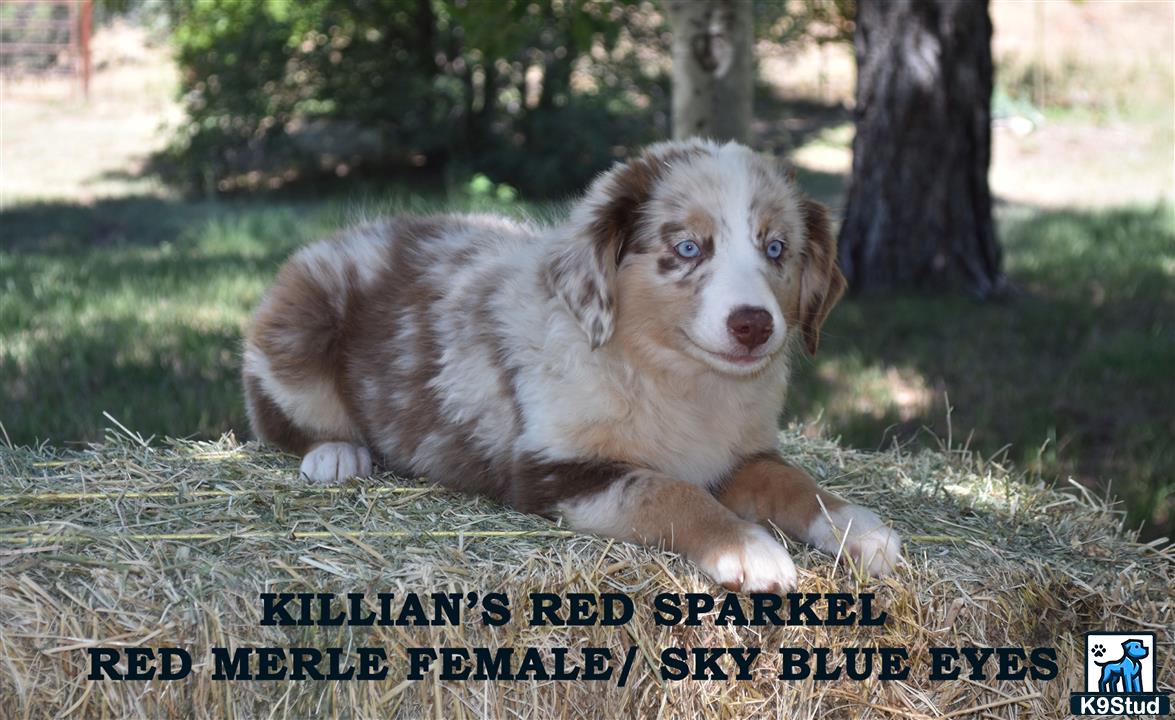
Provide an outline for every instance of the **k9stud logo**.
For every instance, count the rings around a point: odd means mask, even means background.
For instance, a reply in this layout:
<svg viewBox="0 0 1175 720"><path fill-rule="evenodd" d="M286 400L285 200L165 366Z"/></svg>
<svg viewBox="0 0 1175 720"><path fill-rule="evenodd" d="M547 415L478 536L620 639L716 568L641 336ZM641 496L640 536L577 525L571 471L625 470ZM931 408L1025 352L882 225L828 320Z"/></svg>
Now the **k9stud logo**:
<svg viewBox="0 0 1175 720"><path fill-rule="evenodd" d="M1169 696L1156 692L1156 646L1154 633L1148 632L1115 633L1111 632L1090 632L1085 636L1085 654L1084 693L1071 693L1070 712L1075 715L1110 715L1129 716L1170 714Z"/></svg>

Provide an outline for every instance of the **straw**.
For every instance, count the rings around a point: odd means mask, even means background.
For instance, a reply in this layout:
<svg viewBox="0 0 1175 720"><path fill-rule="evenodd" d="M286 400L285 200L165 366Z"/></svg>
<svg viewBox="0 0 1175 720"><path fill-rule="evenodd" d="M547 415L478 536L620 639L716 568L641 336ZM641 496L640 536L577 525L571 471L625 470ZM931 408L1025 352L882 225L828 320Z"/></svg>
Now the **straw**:
<svg viewBox="0 0 1175 720"><path fill-rule="evenodd" d="M894 577L871 581L796 542L790 542L804 592L875 592L889 619L882 627L752 627L655 625L652 598L663 592L724 592L672 553L581 535L548 521L412 479L386 475L327 488L297 478L297 459L228 437L212 442L146 439L120 426L102 443L78 449L0 447L0 715L20 718L99 717L191 718L414 717L509 717L546 720L565 717L1058 718L1066 716L1069 691L1081 690L1085 631L1108 629L1154 629L1161 647L1158 684L1170 691L1173 681L1175 551L1166 543L1141 544L1122 527L1122 516L1105 498L1053 490L967 451L859 453L789 430L779 438L785 454L831 489L886 516L905 539L905 560ZM503 627L486 627L475 607L458 626L261 627L262 592L367 592L366 609L379 609L375 594L507 593L515 617ZM542 649L604 647L621 660L630 646L637 648L628 682L439 681L434 671L420 681L407 681L406 647ZM384 647L391 669L382 681L212 681L209 648L214 647ZM901 646L909 651L910 677L902 681L781 682L776 651L783 646L844 648ZM994 658L986 680L928 681L931 646L1055 647L1060 674L1056 680L996 681ZM196 666L186 681L88 682L87 647L185 647ZM636 615L626 627L531 627L528 622L528 593L625 593L635 601ZM657 671L664 648L744 647L763 649L750 681L663 681Z"/></svg>

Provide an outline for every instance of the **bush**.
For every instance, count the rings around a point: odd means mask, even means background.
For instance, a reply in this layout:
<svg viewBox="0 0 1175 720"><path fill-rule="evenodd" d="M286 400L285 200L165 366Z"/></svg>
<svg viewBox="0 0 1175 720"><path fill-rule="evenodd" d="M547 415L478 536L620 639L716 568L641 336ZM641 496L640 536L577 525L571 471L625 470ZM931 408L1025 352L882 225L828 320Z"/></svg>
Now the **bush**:
<svg viewBox="0 0 1175 720"><path fill-rule="evenodd" d="M219 2L184 0L176 7L173 31L188 122L169 151L170 167L187 183L210 191L276 185L323 173L382 172L416 168L479 170L532 194L560 194L578 186L631 146L651 141L667 126L663 53L639 54L636 49L663 44L661 20L648 3L614 0L578 3L446 2L423 0L236 0Z"/></svg>

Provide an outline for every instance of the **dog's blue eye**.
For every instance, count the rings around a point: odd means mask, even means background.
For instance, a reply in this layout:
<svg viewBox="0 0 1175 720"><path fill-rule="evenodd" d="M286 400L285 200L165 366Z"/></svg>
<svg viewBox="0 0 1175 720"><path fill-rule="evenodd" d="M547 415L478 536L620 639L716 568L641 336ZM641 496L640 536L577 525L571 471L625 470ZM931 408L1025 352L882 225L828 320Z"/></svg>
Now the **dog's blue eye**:
<svg viewBox="0 0 1175 720"><path fill-rule="evenodd" d="M766 247L766 253L769 258L776 259L781 256L784 248L783 242L779 240L772 240Z"/></svg>
<svg viewBox="0 0 1175 720"><path fill-rule="evenodd" d="M683 241L674 246L675 252L681 257L689 259L698 257L701 253L700 247L693 241L686 240L688 241Z"/></svg>

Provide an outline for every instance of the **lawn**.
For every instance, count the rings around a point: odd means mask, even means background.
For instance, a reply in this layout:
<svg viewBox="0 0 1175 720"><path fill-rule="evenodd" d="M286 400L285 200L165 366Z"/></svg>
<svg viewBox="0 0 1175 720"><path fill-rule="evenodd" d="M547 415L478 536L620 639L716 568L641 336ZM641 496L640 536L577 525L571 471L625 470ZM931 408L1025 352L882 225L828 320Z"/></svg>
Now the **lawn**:
<svg viewBox="0 0 1175 720"><path fill-rule="evenodd" d="M1150 516L1146 534L1171 533L1175 468L1175 389L1170 374L1175 362L1175 215L1169 205L1087 212L1048 211L1010 205L999 212L1008 270L1019 292L1002 304L983 304L964 297L867 297L847 299L832 315L819 357L801 362L783 423L795 420L853 446L872 449L895 442L971 448L1030 469L1042 482L1065 484L1069 476L1096 488L1109 485L1129 503L1133 526ZM104 200L87 206L65 202L20 205L0 215L0 422L12 443L67 443L98 439L111 423L104 414L145 435L215 438L228 431L248 435L238 380L240 336L250 311L281 261L296 247L350 221L369 207L391 207L426 212L442 205L544 212L548 210L497 200L494 190L476 186L422 197L398 190L367 193L367 199L263 199L190 203L144 196Z"/></svg>

